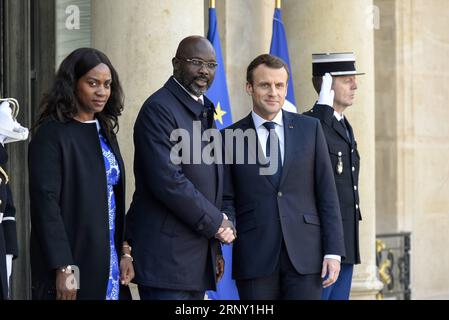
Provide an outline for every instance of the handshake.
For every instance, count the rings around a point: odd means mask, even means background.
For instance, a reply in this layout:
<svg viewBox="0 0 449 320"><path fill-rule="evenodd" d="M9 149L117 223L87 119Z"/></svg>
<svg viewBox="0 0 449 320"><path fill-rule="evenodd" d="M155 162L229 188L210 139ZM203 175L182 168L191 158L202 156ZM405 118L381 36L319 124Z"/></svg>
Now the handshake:
<svg viewBox="0 0 449 320"><path fill-rule="evenodd" d="M223 212L223 214L224 218L215 236L219 241L225 244L230 244L236 239L237 235L236 230L233 224Z"/></svg>

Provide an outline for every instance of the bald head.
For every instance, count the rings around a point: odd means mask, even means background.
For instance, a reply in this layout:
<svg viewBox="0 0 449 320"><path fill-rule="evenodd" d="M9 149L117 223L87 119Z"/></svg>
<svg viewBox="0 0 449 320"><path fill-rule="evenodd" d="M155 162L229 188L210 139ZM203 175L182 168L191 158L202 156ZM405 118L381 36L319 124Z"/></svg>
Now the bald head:
<svg viewBox="0 0 449 320"><path fill-rule="evenodd" d="M173 68L173 75L179 83L192 94L199 97L205 93L212 83L215 75L216 56L215 51L211 43L205 38L201 36L190 36L185 38L179 43L176 55L172 60Z"/></svg>
<svg viewBox="0 0 449 320"><path fill-rule="evenodd" d="M195 35L184 38L179 44L176 53L176 57L193 57L199 52L207 52L211 54L215 57L215 51L212 45L207 38L200 36Z"/></svg>

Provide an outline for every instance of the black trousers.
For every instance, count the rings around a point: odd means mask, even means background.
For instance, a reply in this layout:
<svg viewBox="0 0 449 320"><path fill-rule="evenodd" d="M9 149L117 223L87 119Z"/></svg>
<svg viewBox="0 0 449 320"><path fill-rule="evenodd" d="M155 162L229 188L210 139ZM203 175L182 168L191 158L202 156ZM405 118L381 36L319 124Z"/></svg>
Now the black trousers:
<svg viewBox="0 0 449 320"><path fill-rule="evenodd" d="M174 290L151 287L139 285L138 286L139 295L141 300L204 300L205 291L202 291Z"/></svg>
<svg viewBox="0 0 449 320"><path fill-rule="evenodd" d="M244 280L237 280L236 282L239 293L240 299L245 300L320 300L322 291L322 281L320 274L314 274L302 275L297 272L291 263L284 242L282 242L279 260L276 268L273 274L267 277Z"/></svg>

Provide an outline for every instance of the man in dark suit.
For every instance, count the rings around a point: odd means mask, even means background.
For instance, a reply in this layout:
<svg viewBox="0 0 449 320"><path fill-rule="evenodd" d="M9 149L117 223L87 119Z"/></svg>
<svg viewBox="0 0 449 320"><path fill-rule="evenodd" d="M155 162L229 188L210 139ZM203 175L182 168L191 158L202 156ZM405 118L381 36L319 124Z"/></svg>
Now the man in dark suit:
<svg viewBox="0 0 449 320"><path fill-rule="evenodd" d="M220 210L222 198L222 179L223 169L221 165L204 163L201 158L202 151L208 142L201 139L201 132L214 127L214 105L203 95L212 83L217 65L213 47L207 39L199 36L191 36L182 40L172 61L173 67L173 74L162 88L149 97L141 108L134 127L134 139L135 151L134 168L136 188L127 218L127 238L132 249L137 283L141 299L172 299L176 300L203 299L206 290L215 289L215 283L222 275L224 267L219 240L224 243L231 243L234 238L233 225ZM173 139L174 134L180 131L186 133L194 139L182 140L186 149L177 150L177 138ZM184 161L180 163L173 161L180 152Z"/></svg>
<svg viewBox="0 0 449 320"><path fill-rule="evenodd" d="M264 54L254 59L248 67L246 90L252 98L253 110L248 116L226 129L224 133L226 161L225 172L223 211L235 220L238 235L233 248L233 273L241 299L320 299L322 287L332 284L338 277L341 257L344 253L342 227L335 184L324 137L319 121L293 113L281 110L287 93L288 68L282 60L272 55ZM247 137L242 137L243 131ZM328 277L323 283L324 276Z"/></svg>
<svg viewBox="0 0 449 320"><path fill-rule="evenodd" d="M361 218L359 204L358 182L360 158L353 130L347 119L343 114L347 107L352 105L357 85L355 76L359 74L355 69L355 57L353 53L333 53L329 54L313 54L313 85L319 95L319 99L313 108L303 114L319 119L323 128L327 143L338 193L340 207L343 224L346 256L342 263L339 280L334 284L323 290L322 300L345 300L349 299L354 264L360 264L359 241L359 222Z"/></svg>

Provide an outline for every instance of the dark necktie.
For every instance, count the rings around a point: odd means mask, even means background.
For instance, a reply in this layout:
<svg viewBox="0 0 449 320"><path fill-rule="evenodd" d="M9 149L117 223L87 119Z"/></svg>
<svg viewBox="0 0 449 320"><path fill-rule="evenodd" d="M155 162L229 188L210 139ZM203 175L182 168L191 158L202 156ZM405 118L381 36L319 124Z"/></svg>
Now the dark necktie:
<svg viewBox="0 0 449 320"><path fill-rule="evenodd" d="M277 169L275 173L271 176L268 177L272 180L274 186L279 187L279 185L282 173L282 162L279 138L277 137L278 160L277 164ZM267 122L263 123L263 125L268 131L269 132L266 144L266 157L269 158L270 156L270 147L271 141L270 143L271 134L277 135L275 131L275 125L277 125L273 122Z"/></svg>

